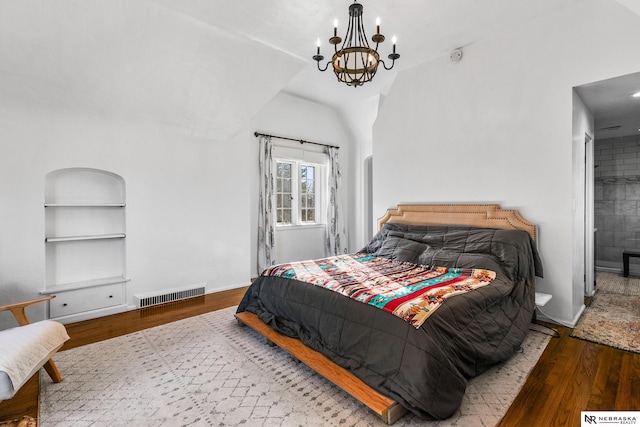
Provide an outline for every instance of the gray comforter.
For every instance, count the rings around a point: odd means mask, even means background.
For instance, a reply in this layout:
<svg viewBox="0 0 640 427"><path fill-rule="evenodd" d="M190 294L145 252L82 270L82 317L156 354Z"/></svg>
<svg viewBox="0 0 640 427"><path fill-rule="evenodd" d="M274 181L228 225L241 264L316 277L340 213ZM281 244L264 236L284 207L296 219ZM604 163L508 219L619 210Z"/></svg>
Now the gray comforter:
<svg viewBox="0 0 640 427"><path fill-rule="evenodd" d="M531 322L534 309L534 275L542 277L542 266L534 243L525 231L484 229L455 226L415 226L387 223L368 245L360 251L384 257L433 266L486 268L497 272L497 277L491 284L467 293L450 298L418 329L398 317L370 305L355 301L329 290L291 279L262 276L251 285L238 308L238 312L247 311L255 313L264 322L282 334L298 338L308 346L322 353L338 364L348 369L374 389L398 402L416 414L427 419L442 419L451 416L461 404L468 379L509 358L518 350Z"/></svg>

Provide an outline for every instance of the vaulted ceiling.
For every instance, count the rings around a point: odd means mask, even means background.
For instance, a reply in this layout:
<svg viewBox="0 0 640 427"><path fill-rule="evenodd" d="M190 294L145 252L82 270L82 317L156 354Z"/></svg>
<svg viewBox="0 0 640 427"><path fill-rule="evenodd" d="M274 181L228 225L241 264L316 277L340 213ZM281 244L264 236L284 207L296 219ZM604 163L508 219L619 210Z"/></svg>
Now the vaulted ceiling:
<svg viewBox="0 0 640 427"><path fill-rule="evenodd" d="M391 52L390 39L395 34L398 39L397 47L401 57L393 71L380 70L372 83L356 88L339 84L331 72L320 73L311 58L315 52L315 39L320 38L325 58L330 58L328 39L332 34L334 18L339 22L339 36L345 36L350 0L332 0L305 2L290 0L245 0L241 3L206 0L153 0L157 3L207 24L287 53L301 61L302 69L284 88L290 92L331 105L344 105L386 92L398 71L443 56L448 56L450 51L522 26L529 22L562 9L576 0L468 0L405 0L401 2L391 2L383 0L361 0L364 10L363 19L369 36L374 32L376 16L381 18L381 31L388 39L380 48L383 59ZM248 64L253 67L262 66L247 57Z"/></svg>
<svg viewBox="0 0 640 427"><path fill-rule="evenodd" d="M398 36L397 49L401 57L393 71L380 70L373 82L356 89L338 83L330 71L320 73L311 57L315 52L315 39L321 38L326 58L334 18L338 18L340 34L345 32L349 0L243 0L239 2L215 0L8 0L0 3L0 110L38 109L100 117L106 115L124 120L153 121L207 138L226 140L277 93L284 91L341 109L388 91L398 71L447 55L451 50L508 32L576 3L581 0L405 0L396 3L384 0L361 0L369 33L373 32L376 16L382 19L382 34ZM390 44L380 48L383 58L390 52Z"/></svg>

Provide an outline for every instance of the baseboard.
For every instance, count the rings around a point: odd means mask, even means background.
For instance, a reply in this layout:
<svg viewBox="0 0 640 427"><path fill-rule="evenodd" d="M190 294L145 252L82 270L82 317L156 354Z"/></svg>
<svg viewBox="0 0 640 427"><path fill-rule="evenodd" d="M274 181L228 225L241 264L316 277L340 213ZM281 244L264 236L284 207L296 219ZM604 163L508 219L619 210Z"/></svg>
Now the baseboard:
<svg viewBox="0 0 640 427"><path fill-rule="evenodd" d="M206 293L209 294L214 293L231 290L245 287L250 286L251 282L247 283L243 283L225 286L221 287L217 287L213 289L209 288Z"/></svg>
<svg viewBox="0 0 640 427"><path fill-rule="evenodd" d="M622 274L623 273L623 269L616 266L608 266L600 265L595 267L596 272L603 272L618 273Z"/></svg>
<svg viewBox="0 0 640 427"><path fill-rule="evenodd" d="M586 307L583 303L580 309L574 318L572 322L572 328L574 328L577 323L584 312L586 308Z"/></svg>
<svg viewBox="0 0 640 427"><path fill-rule="evenodd" d="M536 307L536 319L540 321L551 323L567 327L573 329L577 323L580 318L586 307L583 303L578 312L574 317L572 321L567 322L562 320L553 319L547 316L541 311L539 307Z"/></svg>
<svg viewBox="0 0 640 427"><path fill-rule="evenodd" d="M73 323L85 320L106 316L123 312L128 311L129 306L124 304L111 307L83 312L61 317L53 318L50 319L65 324Z"/></svg>

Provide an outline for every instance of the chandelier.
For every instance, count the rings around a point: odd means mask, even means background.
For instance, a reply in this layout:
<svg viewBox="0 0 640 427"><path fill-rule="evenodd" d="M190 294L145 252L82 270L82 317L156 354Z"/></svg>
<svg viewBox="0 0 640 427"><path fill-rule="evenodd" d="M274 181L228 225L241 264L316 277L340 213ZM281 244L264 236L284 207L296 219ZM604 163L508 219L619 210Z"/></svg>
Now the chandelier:
<svg viewBox="0 0 640 427"><path fill-rule="evenodd" d="M317 40L317 54L313 56L320 71L326 71L331 63L334 72L340 82L344 82L349 86L357 87L372 80L380 62L386 70L391 70L400 55L396 53L396 38L393 36L393 52L387 56L392 61L389 68L380 57L377 46L385 40L385 36L380 33L380 19L376 19L376 33L370 38L375 45L375 49L371 48L365 33L362 21L363 9L362 5L355 1L349 7L349 22L344 42L338 51L338 45L343 41L337 34L338 21L334 20L334 34L329 40L330 44L334 45L334 53L331 60L322 69L320 63L325 57L320 53L320 39Z"/></svg>

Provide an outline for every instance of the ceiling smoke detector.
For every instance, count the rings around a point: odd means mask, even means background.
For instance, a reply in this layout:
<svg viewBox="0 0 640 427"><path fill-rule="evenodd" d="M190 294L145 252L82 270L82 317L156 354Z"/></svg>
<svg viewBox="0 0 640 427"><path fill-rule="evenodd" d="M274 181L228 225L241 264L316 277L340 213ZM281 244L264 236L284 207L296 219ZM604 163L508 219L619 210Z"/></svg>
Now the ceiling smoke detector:
<svg viewBox="0 0 640 427"><path fill-rule="evenodd" d="M450 54L450 61L454 63L455 63L459 62L462 58L463 54L462 50L458 48L459 49L454 49Z"/></svg>

